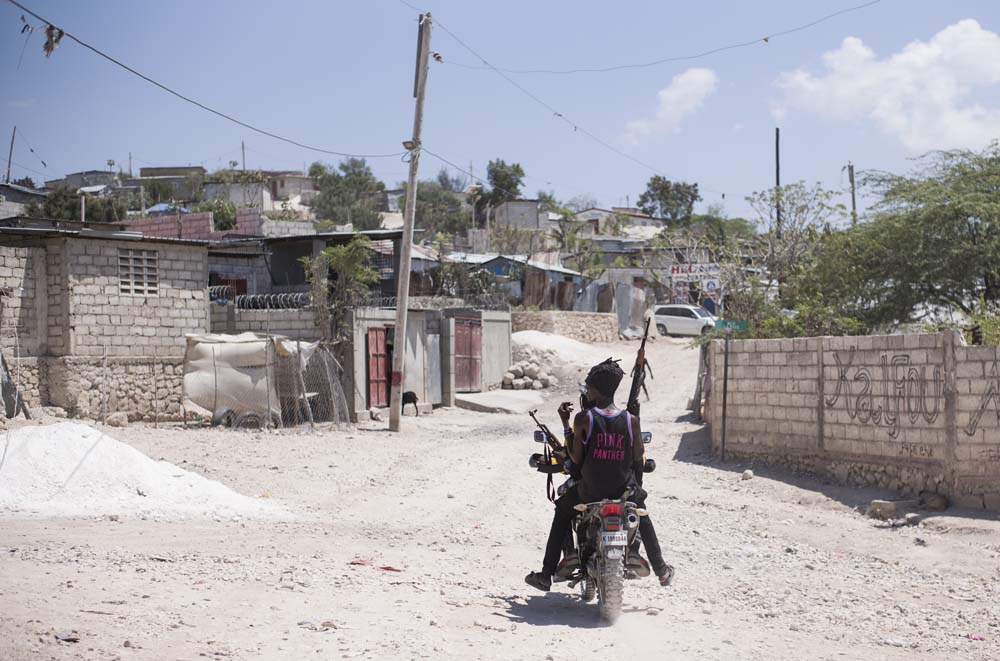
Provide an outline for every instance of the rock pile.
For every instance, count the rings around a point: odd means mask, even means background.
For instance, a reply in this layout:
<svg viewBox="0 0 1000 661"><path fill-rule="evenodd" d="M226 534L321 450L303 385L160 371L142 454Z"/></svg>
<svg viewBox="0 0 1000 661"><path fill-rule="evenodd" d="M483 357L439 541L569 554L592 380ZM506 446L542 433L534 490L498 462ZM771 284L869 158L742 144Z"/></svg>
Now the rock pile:
<svg viewBox="0 0 1000 661"><path fill-rule="evenodd" d="M549 373L553 362L554 352L548 351L539 352L531 351L515 351L515 357L522 356L520 360L511 365L503 376L501 387L505 389L533 389L537 390L556 386L559 382L557 377Z"/></svg>

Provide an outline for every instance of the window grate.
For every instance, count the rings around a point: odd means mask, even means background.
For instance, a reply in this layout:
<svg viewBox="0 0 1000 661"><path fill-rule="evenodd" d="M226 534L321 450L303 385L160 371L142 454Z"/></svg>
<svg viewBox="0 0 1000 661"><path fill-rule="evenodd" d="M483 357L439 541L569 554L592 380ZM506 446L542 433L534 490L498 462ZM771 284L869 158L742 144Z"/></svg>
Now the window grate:
<svg viewBox="0 0 1000 661"><path fill-rule="evenodd" d="M121 294L143 296L158 296L158 258L156 250L118 249L119 290Z"/></svg>

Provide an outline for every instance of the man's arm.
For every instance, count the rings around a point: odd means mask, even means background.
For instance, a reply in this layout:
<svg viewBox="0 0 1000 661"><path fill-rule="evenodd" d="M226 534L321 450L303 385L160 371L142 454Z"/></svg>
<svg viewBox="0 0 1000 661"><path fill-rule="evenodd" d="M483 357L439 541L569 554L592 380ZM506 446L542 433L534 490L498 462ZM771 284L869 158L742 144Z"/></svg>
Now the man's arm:
<svg viewBox="0 0 1000 661"><path fill-rule="evenodd" d="M574 464L581 467L584 457L584 441L589 431L588 426L588 420L585 412L581 411L575 416L573 428L574 432L573 440L569 445L569 455Z"/></svg>

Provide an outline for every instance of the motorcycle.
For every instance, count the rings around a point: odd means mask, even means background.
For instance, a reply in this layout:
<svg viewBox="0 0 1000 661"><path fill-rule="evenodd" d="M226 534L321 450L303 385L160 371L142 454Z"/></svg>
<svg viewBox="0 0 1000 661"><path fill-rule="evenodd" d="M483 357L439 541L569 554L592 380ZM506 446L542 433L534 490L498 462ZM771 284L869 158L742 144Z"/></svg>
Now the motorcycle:
<svg viewBox="0 0 1000 661"><path fill-rule="evenodd" d="M631 491L627 489L619 499L609 499L576 505L577 515L573 523L576 557L566 557L553 579L556 583L564 580L571 589L579 585L581 598L586 604L597 598L601 618L611 623L615 622L622 612L624 585L626 579L648 576L650 572L648 565L640 561L638 554L638 531L640 518L648 513L630 501ZM567 472L567 465L562 447L545 425L539 422L533 410L530 414L540 428L533 434L536 442L547 444L544 452L533 454L529 460L529 466L548 475L550 500L563 495L578 482L572 475L556 489L552 489L551 481L554 474ZM642 471L646 473L655 471L655 460L647 459ZM650 432L641 432L644 446L651 442L652 436Z"/></svg>

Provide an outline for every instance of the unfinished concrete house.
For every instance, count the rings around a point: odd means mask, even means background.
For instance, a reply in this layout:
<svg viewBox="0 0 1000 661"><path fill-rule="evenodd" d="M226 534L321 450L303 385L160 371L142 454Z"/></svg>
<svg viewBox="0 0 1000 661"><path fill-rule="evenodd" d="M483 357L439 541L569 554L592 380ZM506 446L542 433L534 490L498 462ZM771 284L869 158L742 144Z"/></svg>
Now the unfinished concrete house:
<svg viewBox="0 0 1000 661"><path fill-rule="evenodd" d="M120 225L80 224L75 222L14 218L0 221L0 333L4 354L29 406L57 406L76 416L95 418L116 411L126 412L131 419L179 418L185 334L209 331L207 299L208 262L206 241L147 236L140 233L123 231Z"/></svg>

